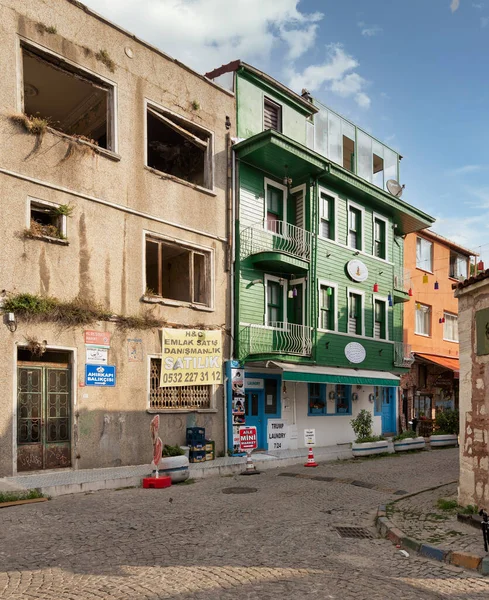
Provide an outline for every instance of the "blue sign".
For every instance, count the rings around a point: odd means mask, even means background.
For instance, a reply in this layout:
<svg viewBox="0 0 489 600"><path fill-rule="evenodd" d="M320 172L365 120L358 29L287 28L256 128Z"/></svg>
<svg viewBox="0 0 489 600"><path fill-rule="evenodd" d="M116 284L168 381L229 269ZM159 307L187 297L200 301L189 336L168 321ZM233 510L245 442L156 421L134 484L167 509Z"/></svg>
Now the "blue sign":
<svg viewBox="0 0 489 600"><path fill-rule="evenodd" d="M85 386L97 386L114 387L116 384L116 366L86 364L85 369Z"/></svg>

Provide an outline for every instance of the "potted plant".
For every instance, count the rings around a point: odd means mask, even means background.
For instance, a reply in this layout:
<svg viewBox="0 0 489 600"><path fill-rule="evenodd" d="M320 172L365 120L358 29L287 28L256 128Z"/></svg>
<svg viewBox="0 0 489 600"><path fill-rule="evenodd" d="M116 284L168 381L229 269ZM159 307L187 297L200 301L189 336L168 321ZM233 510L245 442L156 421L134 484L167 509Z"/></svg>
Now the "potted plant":
<svg viewBox="0 0 489 600"><path fill-rule="evenodd" d="M159 475L170 476L173 484L183 481L189 478L189 460L184 451L181 447L177 445L173 446L169 445L164 445L162 452L162 457L158 465L158 471Z"/></svg>
<svg viewBox="0 0 489 600"><path fill-rule="evenodd" d="M388 451L388 442L381 436L374 436L372 430L373 424L372 413L366 409L362 409L356 418L350 421L353 430L356 436L355 440L352 444L352 452L354 457L358 457L383 453Z"/></svg>
<svg viewBox="0 0 489 600"><path fill-rule="evenodd" d="M419 450L425 448L425 439L421 436L417 436L416 432L412 430L407 430L393 438L394 444L394 448L395 452L399 452L411 450Z"/></svg>
<svg viewBox="0 0 489 600"><path fill-rule="evenodd" d="M431 447L456 446L458 442L459 422L459 416L458 411L449 409L449 410L440 411L436 416L435 421L435 429L429 439Z"/></svg>

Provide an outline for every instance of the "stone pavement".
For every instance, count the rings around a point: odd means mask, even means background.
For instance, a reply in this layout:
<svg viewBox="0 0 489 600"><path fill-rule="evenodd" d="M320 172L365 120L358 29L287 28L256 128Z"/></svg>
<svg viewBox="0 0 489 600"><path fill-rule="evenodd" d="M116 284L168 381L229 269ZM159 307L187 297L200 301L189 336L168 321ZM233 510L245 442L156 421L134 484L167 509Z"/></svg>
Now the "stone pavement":
<svg viewBox="0 0 489 600"><path fill-rule="evenodd" d="M0 598L12 600L168 599L189 600L283 600L290 599L387 600L452 599L480 600L489 598L489 580L474 573L413 555L405 559L388 540L378 539L372 522L377 506L399 497L395 492L412 492L454 480L457 475L457 449L367 460L324 463L314 470L298 466L268 471L252 477L233 476L198 480L194 485L178 485L165 490L128 489L62 496L45 503L0 509ZM362 527L373 537L365 539L340 538L338 526Z"/></svg>
<svg viewBox="0 0 489 600"><path fill-rule="evenodd" d="M432 544L450 550L462 551L483 557L485 556L481 531L474 528L457 520L457 508L450 510L443 510L438 505L439 499L457 502L457 482L433 490L427 491L415 496L401 500L388 506L387 512L389 520L409 537L421 542Z"/></svg>

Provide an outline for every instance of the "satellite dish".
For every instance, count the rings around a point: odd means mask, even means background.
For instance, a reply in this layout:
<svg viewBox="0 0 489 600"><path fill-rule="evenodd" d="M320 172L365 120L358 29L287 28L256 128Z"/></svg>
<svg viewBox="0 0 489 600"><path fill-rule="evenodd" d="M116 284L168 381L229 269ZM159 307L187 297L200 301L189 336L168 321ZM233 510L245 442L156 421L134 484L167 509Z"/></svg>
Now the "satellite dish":
<svg viewBox="0 0 489 600"><path fill-rule="evenodd" d="M386 186L389 192L393 195L399 198L402 196L403 190L405 186L403 185L401 186L396 180L392 179L391 179L386 182Z"/></svg>

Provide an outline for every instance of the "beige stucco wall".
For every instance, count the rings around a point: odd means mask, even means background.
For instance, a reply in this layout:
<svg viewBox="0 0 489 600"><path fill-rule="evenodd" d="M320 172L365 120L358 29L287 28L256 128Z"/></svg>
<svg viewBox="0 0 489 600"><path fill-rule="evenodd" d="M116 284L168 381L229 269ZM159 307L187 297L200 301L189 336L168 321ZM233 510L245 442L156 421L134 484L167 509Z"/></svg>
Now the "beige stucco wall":
<svg viewBox="0 0 489 600"><path fill-rule="evenodd" d="M0 289L10 293L29 292L69 300L79 296L118 314L137 315L146 310L170 324L227 328L229 324L228 220L228 137L234 135L234 98L198 75L67 1L56 2L0 0L0 71L3 75L0 93ZM50 325L21 323L14 334L0 324L0 476L12 474L15 450L13 419L16 345L24 343L26 335L47 341L49 347L72 347L76 368L74 403L76 448L76 467L85 468L149 462L148 411L148 356L161 353L161 342L157 330L117 333L113 325L104 323L89 328L114 331L109 363L117 365L117 388L87 391L82 387L85 358L82 327L66 330ZM36 139L8 117L20 111L20 37L49 50L110 81L116 88L117 153L78 152L66 159L70 140L47 131L39 148L35 149ZM149 232L210 250L213 258L213 306L206 311L189 306L153 305L141 301L145 288L143 233ZM145 100L157 103L213 133L214 155L214 189L208 192L145 168ZM27 197L73 206L73 215L67 219L67 246L22 237L27 223ZM207 413L161 415L161 430L164 443L183 443L186 423L205 425L216 441L216 449L223 449L223 386L215 387L215 410ZM144 362L128 364L126 338L143 338ZM116 65L113 73L94 57L101 48L106 50ZM57 34L39 33L38 23L56 27ZM225 128L226 115L231 118L231 130ZM229 355L229 342L225 336L225 357ZM116 442L108 448L107 435ZM133 51L130 59L124 50Z"/></svg>
<svg viewBox="0 0 489 600"><path fill-rule="evenodd" d="M460 467L459 502L463 505L471 504L486 508L489 506L489 355L478 356L476 352L477 346L475 320L476 311L489 307L489 280L485 280L455 293L459 300L460 379Z"/></svg>

